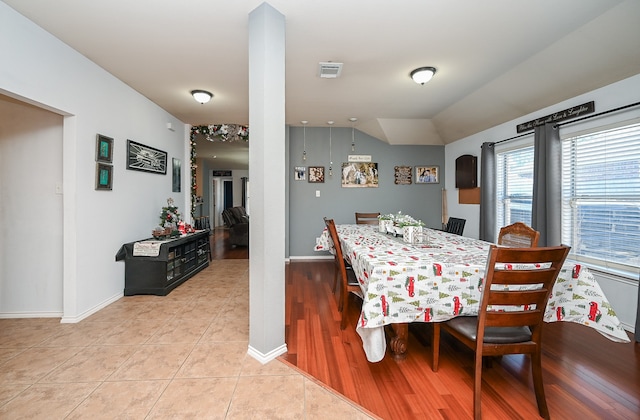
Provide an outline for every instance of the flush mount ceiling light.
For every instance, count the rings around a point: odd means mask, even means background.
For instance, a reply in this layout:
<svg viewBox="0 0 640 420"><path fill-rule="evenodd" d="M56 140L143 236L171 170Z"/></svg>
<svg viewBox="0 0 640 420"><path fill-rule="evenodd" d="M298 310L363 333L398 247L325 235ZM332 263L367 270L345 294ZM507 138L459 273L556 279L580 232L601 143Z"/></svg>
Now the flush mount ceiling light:
<svg viewBox="0 0 640 420"><path fill-rule="evenodd" d="M436 72L436 68L432 67L421 67L411 71L410 75L413 80L417 83L423 85L429 81L433 76Z"/></svg>
<svg viewBox="0 0 640 420"><path fill-rule="evenodd" d="M213 94L207 91L203 90L192 90L191 93L195 100L201 104L204 104L210 101L213 96Z"/></svg>

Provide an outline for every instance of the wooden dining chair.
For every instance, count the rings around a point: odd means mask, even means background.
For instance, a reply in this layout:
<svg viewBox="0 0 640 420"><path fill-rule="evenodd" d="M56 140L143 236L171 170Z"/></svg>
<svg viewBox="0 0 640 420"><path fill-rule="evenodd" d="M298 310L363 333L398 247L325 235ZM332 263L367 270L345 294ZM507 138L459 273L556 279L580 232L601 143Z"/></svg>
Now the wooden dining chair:
<svg viewBox="0 0 640 420"><path fill-rule="evenodd" d="M381 215L380 214L379 212L375 213L364 213L356 212L355 214L356 224L375 224L375 225L379 224L379 219L377 218Z"/></svg>
<svg viewBox="0 0 640 420"><path fill-rule="evenodd" d="M569 251L569 247L565 246L536 248L501 248L492 244L486 269L482 296L478 316L460 316L445 322L433 323L433 361L432 368L434 372L438 370L439 358L440 330L444 330L467 346L475 351L474 388L474 419L481 419L481 388L482 360L483 356L499 356L509 354L529 354L531 358L531 366L535 393L539 412L542 417L548 419L549 414L544 393L541 362L541 346L543 318L549 295ZM515 290L521 285L539 285L539 288L532 290ZM523 308L517 311L499 307L503 305L513 305ZM519 264L528 264L531 268L527 269Z"/></svg>
<svg viewBox="0 0 640 420"><path fill-rule="evenodd" d="M335 291L338 277L340 277L340 291L338 303L338 309L341 314L341 329L345 329L348 314L349 296L352 293L363 299L363 295L358 281L352 267L347 268L347 264L344 258L335 223L333 219L324 218L325 224L328 230L333 243L335 251L334 260L335 264L334 269L334 277L333 290Z"/></svg>
<svg viewBox="0 0 640 420"><path fill-rule="evenodd" d="M539 239L540 233L531 227L521 222L516 222L512 224L501 228L499 232L497 244L509 247L537 247Z"/></svg>
<svg viewBox="0 0 640 420"><path fill-rule="evenodd" d="M463 219L452 217L451 216L448 220L445 231L449 233L452 233L458 235L462 235L463 233L466 222L466 219Z"/></svg>

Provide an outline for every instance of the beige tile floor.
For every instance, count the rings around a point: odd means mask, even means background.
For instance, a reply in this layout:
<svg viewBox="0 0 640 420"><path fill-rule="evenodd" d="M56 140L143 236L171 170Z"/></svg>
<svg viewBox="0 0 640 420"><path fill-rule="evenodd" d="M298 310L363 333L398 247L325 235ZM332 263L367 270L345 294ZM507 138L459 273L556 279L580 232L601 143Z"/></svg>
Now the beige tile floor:
<svg viewBox="0 0 640 420"><path fill-rule="evenodd" d="M124 297L77 324L61 324L58 319L0 319L0 419L85 419L90 418L165 419L368 419L373 417L309 377L278 360L263 365L248 355L248 260L213 260L210 266L164 297L150 296Z"/></svg>

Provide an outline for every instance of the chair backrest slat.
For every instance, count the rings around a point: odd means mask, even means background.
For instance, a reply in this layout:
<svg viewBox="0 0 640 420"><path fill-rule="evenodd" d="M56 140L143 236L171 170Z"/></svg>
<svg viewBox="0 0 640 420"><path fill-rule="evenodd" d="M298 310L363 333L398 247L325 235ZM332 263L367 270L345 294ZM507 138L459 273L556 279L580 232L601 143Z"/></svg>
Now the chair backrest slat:
<svg viewBox="0 0 640 420"><path fill-rule="evenodd" d="M378 212L365 213L361 212L355 212L356 225L357 224L379 224L379 219L380 213Z"/></svg>
<svg viewBox="0 0 640 420"><path fill-rule="evenodd" d="M498 237L497 244L512 247L521 247L525 248L532 247L537 247L539 239L540 233L534 229L521 222L516 222L512 224L501 228Z"/></svg>
<svg viewBox="0 0 640 420"><path fill-rule="evenodd" d="M569 251L569 247L565 246L538 248L503 248L492 245L489 252L478 319L478 339L481 343L485 327L514 326L530 326L536 342L540 339L540 331L539 327L543 320L544 311L551 291ZM532 290L526 290L522 285L530 285L537 287ZM513 306L522 307L516 310Z"/></svg>
<svg viewBox="0 0 640 420"><path fill-rule="evenodd" d="M451 233L458 235L462 235L463 233L466 222L466 219L462 219L453 217L449 217L446 228L446 232Z"/></svg>

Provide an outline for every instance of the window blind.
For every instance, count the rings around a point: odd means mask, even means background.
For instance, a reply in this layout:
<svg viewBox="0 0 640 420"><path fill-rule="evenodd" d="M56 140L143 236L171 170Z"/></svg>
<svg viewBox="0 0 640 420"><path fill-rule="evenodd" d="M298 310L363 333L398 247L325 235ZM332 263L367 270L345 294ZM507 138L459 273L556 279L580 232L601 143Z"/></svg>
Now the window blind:
<svg viewBox="0 0 640 420"><path fill-rule="evenodd" d="M640 265L640 124L632 124L626 126L570 137L563 140L562 201L562 239L564 243L572 246L571 254L576 259L608 268L638 274Z"/></svg>

